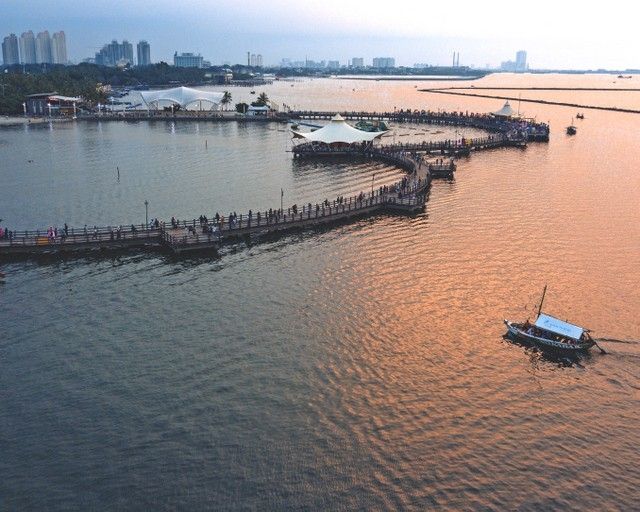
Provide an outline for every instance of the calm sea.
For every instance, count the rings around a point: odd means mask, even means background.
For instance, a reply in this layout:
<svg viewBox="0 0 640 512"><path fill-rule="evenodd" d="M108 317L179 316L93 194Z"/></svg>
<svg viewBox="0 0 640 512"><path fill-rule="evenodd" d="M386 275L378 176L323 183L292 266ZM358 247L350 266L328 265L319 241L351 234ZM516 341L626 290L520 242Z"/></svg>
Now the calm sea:
<svg viewBox="0 0 640 512"><path fill-rule="evenodd" d="M563 134L576 109L512 102L522 113L552 124L551 142L476 154L459 161L455 182L434 182L425 212L413 217L383 215L333 227L227 245L219 254L176 259L159 253L2 263L7 282L0 285L0 510L21 510L633 510L640 501L640 344L602 343L609 355L594 350L576 363L556 361L504 340L503 318L531 318L544 284L549 284L545 310L593 329L596 336L640 340L640 147L637 142L640 116L584 109L575 138ZM75 123L0 130L0 216L11 229L143 222L147 199L150 217L179 218L279 207L281 187L286 205L333 198L398 180L401 170L370 161L294 162L286 126L203 122ZM407 107L484 112L500 109L504 101L423 93L417 90L436 83L317 79L275 83L262 88L274 102L303 108L380 110ZM498 76L472 82L477 86L619 86L613 76ZM640 107L640 92L521 92L522 98L573 99L600 105ZM456 136L452 128L396 125L396 141ZM250 90L231 88L234 102L251 99Z"/></svg>

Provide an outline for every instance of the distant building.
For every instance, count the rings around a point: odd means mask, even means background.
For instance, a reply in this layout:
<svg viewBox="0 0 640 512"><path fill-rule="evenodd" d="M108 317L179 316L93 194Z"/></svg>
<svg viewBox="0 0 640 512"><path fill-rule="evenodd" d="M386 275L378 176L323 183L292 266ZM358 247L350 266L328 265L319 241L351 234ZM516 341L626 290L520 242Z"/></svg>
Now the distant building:
<svg viewBox="0 0 640 512"><path fill-rule="evenodd" d="M259 53L256 57L256 66L259 67L263 67L263 56L260 54Z"/></svg>
<svg viewBox="0 0 640 512"><path fill-rule="evenodd" d="M23 64L36 64L36 51L35 36L31 30L21 34L19 43L20 49L20 62Z"/></svg>
<svg viewBox="0 0 640 512"><path fill-rule="evenodd" d="M174 66L177 67L187 68L191 67L198 68L203 68L203 58L200 54L196 55L193 53L183 53L179 55L176 51L174 54Z"/></svg>
<svg viewBox="0 0 640 512"><path fill-rule="evenodd" d="M5 37L2 44L3 62L5 66L16 64L20 64L19 53L18 39L16 35L12 33L9 36Z"/></svg>
<svg viewBox="0 0 640 512"><path fill-rule="evenodd" d="M53 59L51 42L51 38L48 31L44 31L37 34L36 41L36 63L53 64Z"/></svg>
<svg viewBox="0 0 640 512"><path fill-rule="evenodd" d="M61 31L54 33L51 39L52 56L52 60L54 64L67 64L68 60L67 55L66 41L66 37L64 31Z"/></svg>
<svg viewBox="0 0 640 512"><path fill-rule="evenodd" d="M516 53L515 70L517 72L523 72L527 70L527 55L526 51L521 50Z"/></svg>
<svg viewBox="0 0 640 512"><path fill-rule="evenodd" d="M395 60L394 58L382 57L378 57L373 59L373 67L382 69L383 68L394 68L395 66Z"/></svg>
<svg viewBox="0 0 640 512"><path fill-rule="evenodd" d="M137 66L147 66L151 65L150 51L150 47L149 43L145 40L141 40L137 45Z"/></svg>
<svg viewBox="0 0 640 512"><path fill-rule="evenodd" d="M117 40L112 40L112 42L104 46L95 56L95 63L99 65L114 67L119 66L133 65L134 61L133 56L133 45L126 40L123 40L122 43L118 43Z"/></svg>
<svg viewBox="0 0 640 512"><path fill-rule="evenodd" d="M359 57L357 58L353 57L351 61L351 66L354 68L363 68L364 66L364 58Z"/></svg>
<svg viewBox="0 0 640 512"><path fill-rule="evenodd" d="M327 68L332 70L339 69L340 67L340 65L339 61L331 60L327 62Z"/></svg>
<svg viewBox="0 0 640 512"><path fill-rule="evenodd" d="M415 68L413 69L422 69L430 67L430 65L426 63L414 63L413 67Z"/></svg>

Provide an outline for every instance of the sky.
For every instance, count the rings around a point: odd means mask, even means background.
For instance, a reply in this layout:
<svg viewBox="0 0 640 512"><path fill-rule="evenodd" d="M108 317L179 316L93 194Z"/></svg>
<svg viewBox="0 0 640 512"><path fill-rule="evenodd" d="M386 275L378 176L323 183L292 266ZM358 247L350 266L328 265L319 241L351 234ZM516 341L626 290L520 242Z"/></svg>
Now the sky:
<svg viewBox="0 0 640 512"><path fill-rule="evenodd" d="M345 65L352 57L362 57L370 64L372 57L395 57L397 65L412 66L416 62L434 65L451 65L453 51L460 52L460 65L495 66L506 60L514 60L516 51L527 50L530 67L553 69L615 69L640 68L635 14L629 11L629 3L618 0L592 3L555 0L538 0L531 2L460 0L454 2L422 0L324 0L320 1L264 0L0 0L0 38L12 33L65 30L69 57L75 63L92 56L108 41L126 39L135 44L143 38L150 43L152 60L171 62L174 51L200 53L213 64L245 63L247 51L263 55L265 65L276 64L283 58L294 60L338 60Z"/></svg>

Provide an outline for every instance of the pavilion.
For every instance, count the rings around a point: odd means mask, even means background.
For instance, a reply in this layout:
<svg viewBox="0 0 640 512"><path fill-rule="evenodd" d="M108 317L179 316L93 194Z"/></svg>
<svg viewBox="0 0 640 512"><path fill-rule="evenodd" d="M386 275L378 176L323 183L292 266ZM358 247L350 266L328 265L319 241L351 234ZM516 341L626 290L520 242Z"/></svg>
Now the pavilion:
<svg viewBox="0 0 640 512"><path fill-rule="evenodd" d="M509 101L507 101L501 109L491 114L495 117L504 118L509 118L518 117L518 115L509 104Z"/></svg>
<svg viewBox="0 0 640 512"><path fill-rule="evenodd" d="M307 142L326 150L337 150L346 149L350 146L357 145L362 146L371 145L375 139L379 138L389 131L380 131L370 132L357 129L349 125L340 114L336 114L331 120L329 124L312 132L300 132L291 128L294 138L303 139Z"/></svg>
<svg viewBox="0 0 640 512"><path fill-rule="evenodd" d="M182 109L186 109L190 105L197 103L199 104L199 109L202 110L202 102L210 104L209 110L217 109L221 102L223 97L223 92L204 91L181 86L175 88L150 91L140 91L143 100L148 108L158 108L159 102L164 101L175 105L179 105Z"/></svg>

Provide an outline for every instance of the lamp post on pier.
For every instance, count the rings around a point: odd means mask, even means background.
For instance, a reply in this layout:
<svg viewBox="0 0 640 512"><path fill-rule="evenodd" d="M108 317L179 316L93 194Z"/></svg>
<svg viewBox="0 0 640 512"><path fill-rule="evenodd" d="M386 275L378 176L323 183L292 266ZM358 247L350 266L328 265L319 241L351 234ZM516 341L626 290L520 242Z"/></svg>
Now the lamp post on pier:
<svg viewBox="0 0 640 512"><path fill-rule="evenodd" d="M145 209L145 227L148 231L149 226L148 217L148 204L149 204L147 200L144 201Z"/></svg>
<svg viewBox="0 0 640 512"><path fill-rule="evenodd" d="M374 187L375 173L373 173L372 178L371 192L371 196L373 199L374 191Z"/></svg>

